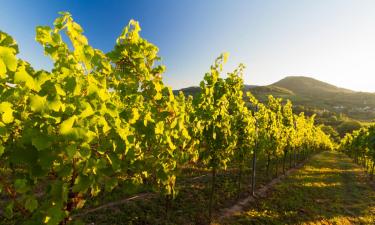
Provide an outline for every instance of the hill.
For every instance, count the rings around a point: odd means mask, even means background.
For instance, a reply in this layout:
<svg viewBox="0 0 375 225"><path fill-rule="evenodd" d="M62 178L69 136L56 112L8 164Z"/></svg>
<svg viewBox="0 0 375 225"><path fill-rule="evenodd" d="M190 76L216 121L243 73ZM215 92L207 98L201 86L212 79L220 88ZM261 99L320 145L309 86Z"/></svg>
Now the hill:
<svg viewBox="0 0 375 225"><path fill-rule="evenodd" d="M363 92L358 92L343 88L338 87L315 79L310 77L298 76L288 76L281 80L269 85L263 86L245 85L244 90L250 92L261 101L266 101L268 95L272 95L276 97L280 97L284 99L290 99L293 103L295 107L301 111L311 111L318 114L327 113L331 113L339 115L343 115L356 120L367 121L372 121L375 117L375 93ZM188 95L195 95L200 91L200 87L190 87L179 90ZM175 91L176 94L179 91Z"/></svg>
<svg viewBox="0 0 375 225"><path fill-rule="evenodd" d="M323 111L327 111L345 115L353 119L368 121L375 119L375 93L361 92L356 92L351 90L338 87L309 77L297 76L289 76L279 81L267 86L259 86L249 90L256 96L264 101L266 96L271 95L292 100L295 106L302 106L306 108L312 108ZM287 91L280 92L280 88Z"/></svg>
<svg viewBox="0 0 375 225"><path fill-rule="evenodd" d="M298 76L289 76L271 85L281 87L291 90L295 91L297 93L309 93L313 94L318 93L354 93L354 91L342 88L337 87L333 85L320 81L310 77Z"/></svg>

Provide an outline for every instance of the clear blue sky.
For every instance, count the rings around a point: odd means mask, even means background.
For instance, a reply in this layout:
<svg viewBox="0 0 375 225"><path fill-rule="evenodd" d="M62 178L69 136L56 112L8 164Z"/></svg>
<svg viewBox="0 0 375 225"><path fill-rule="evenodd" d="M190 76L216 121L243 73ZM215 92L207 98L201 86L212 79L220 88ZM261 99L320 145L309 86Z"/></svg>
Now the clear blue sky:
<svg viewBox="0 0 375 225"><path fill-rule="evenodd" d="M37 68L51 69L51 62L43 53L41 46L34 41L36 25L51 25L58 12L63 11L71 12L75 20L82 25L91 45L106 52L112 49L116 38L131 18L138 20L142 28L142 36L158 46L164 63L167 67L164 81L175 89L198 84L213 61L220 53L226 51L230 53L228 69L233 69L235 65L242 62L247 65L245 80L246 84L269 84L289 75L301 75L310 76L339 86L356 90L375 92L375 1L337 0L261 0L257 1L243 0L164 0L155 1L139 0L135 1L105 0L100 1L58 0L53 1L49 0L1 0L0 15L0 29L10 34L18 41L21 51L20 57L29 61Z"/></svg>

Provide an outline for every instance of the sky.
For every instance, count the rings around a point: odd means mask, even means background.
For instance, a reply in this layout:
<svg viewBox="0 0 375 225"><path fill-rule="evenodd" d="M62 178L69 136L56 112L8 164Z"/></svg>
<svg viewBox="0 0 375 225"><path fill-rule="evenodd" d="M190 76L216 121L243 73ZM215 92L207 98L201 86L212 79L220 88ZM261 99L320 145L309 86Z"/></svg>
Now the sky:
<svg viewBox="0 0 375 225"><path fill-rule="evenodd" d="M230 52L230 58L225 71L231 71L240 63L244 63L247 67L244 78L246 84L255 85L268 85L288 76L309 76L342 87L358 91L375 92L375 1L369 0L254 0L160 0L156 1L140 0L135 1L107 0L98 1L70 0L34 0L0 0L0 30L8 33L16 39L20 48L20 58L27 60L37 69L51 69L52 63L48 57L44 56L42 47L35 41L35 27L39 25L51 25L60 11L69 11L73 16L74 20L82 26L91 45L106 52L113 48L116 39L131 18L139 21L142 29L141 35L159 47L163 63L167 68L164 78L166 84L175 89L198 85L216 58L223 52Z"/></svg>

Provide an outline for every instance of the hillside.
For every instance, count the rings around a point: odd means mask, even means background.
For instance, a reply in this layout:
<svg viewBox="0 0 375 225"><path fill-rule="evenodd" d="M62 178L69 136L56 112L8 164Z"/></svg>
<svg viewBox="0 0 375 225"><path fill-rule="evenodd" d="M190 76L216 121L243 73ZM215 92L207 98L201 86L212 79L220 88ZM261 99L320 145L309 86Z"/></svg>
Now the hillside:
<svg viewBox="0 0 375 225"><path fill-rule="evenodd" d="M256 87L251 90L256 97L263 99L270 94L279 97L290 99L297 106L303 106L307 108L314 108L320 110L333 112L339 114L343 114L353 119L368 121L375 118L375 93L357 92L332 85L309 77L295 76L289 76L279 81L269 85L267 89L263 87ZM285 89L290 91L292 94L281 93L277 91L274 91L276 87Z"/></svg>
<svg viewBox="0 0 375 225"><path fill-rule="evenodd" d="M375 93L362 92L358 92L338 87L309 77L299 76L288 76L281 80L266 86L245 85L245 91L251 91L260 101L266 101L268 95L272 95L276 97L281 97L285 99L290 99L296 107L302 107L306 109L312 110L316 113L332 112L332 113L345 115L353 119L364 121L372 121L375 117ZM188 87L190 88L180 89L186 94L191 95L195 95L200 91L199 87Z"/></svg>
<svg viewBox="0 0 375 225"><path fill-rule="evenodd" d="M354 91L342 88L337 87L333 85L320 81L310 77L298 76L289 76L271 85L281 87L291 90L292 90L297 93L308 93L312 94L319 93L354 93Z"/></svg>

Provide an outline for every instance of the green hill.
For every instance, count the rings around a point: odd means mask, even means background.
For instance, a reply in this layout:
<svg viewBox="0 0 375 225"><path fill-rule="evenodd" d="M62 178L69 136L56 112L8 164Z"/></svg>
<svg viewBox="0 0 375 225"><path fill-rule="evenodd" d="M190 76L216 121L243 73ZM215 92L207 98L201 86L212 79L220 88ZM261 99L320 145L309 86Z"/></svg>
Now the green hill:
<svg viewBox="0 0 375 225"><path fill-rule="evenodd" d="M289 76L273 84L273 86L283 87L284 88L295 91L297 93L306 94L327 93L353 93L355 92L347 89L341 88L335 86L315 79L310 77L298 76Z"/></svg>
<svg viewBox="0 0 375 225"><path fill-rule="evenodd" d="M261 101L266 101L268 95L273 95L273 96L291 100L296 108L303 109L306 111L311 111L318 114L329 112L340 115L341 114L356 120L367 121L373 121L375 118L375 93L362 92L358 92L338 87L315 79L310 77L298 76L289 76L272 84L265 86L245 85L244 90L252 93ZM200 91L200 87L190 87L179 90L188 95L195 95ZM175 91L176 94L179 91Z"/></svg>
<svg viewBox="0 0 375 225"><path fill-rule="evenodd" d="M263 99L270 94L276 96L292 100L295 106L302 106L306 108L313 108L319 110L333 112L339 114L343 114L353 119L368 121L375 119L375 93L359 92L337 87L333 85L308 77L297 76L290 76L268 86L259 86L249 90L259 99ZM280 92L280 90L286 90L286 91ZM289 95L287 91L291 93Z"/></svg>

